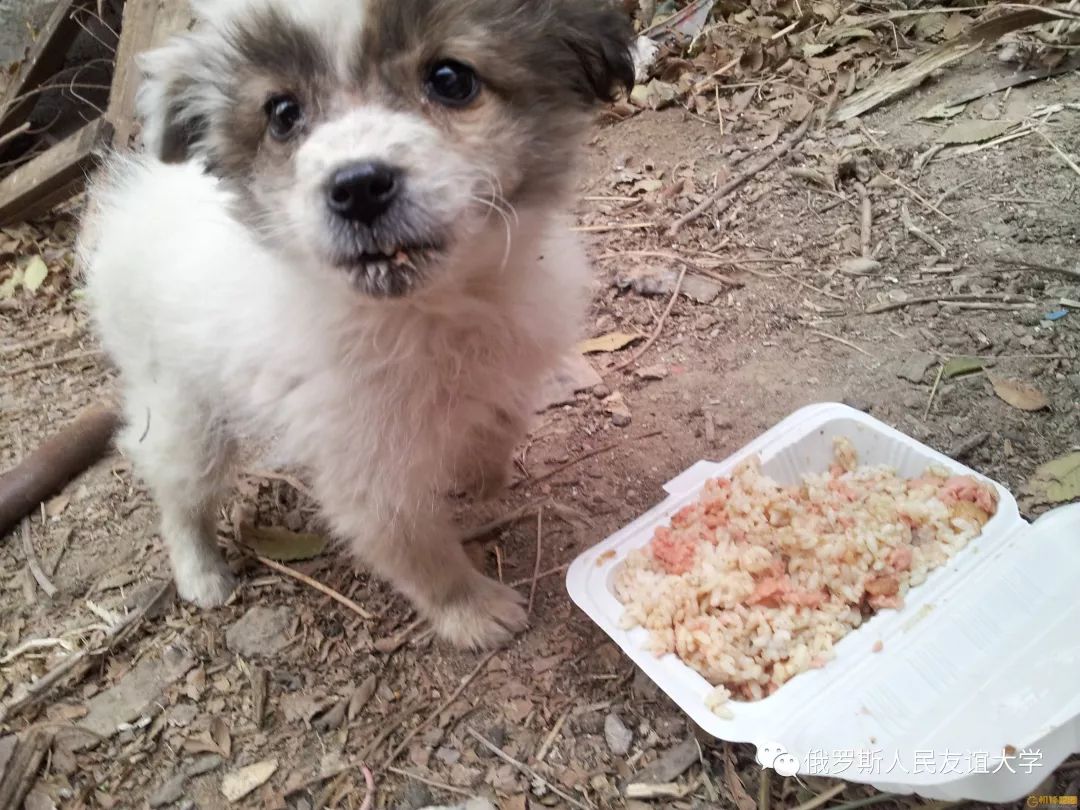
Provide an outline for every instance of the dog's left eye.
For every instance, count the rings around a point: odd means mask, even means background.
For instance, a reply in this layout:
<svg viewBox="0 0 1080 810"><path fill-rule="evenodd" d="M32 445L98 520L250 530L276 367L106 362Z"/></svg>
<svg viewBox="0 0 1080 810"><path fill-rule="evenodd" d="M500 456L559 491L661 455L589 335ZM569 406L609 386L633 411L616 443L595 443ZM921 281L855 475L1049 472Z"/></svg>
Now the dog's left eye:
<svg viewBox="0 0 1080 810"><path fill-rule="evenodd" d="M433 99L447 106L456 107L466 106L476 98L480 90L480 81L473 68L453 60L444 60L434 64L429 71L426 82L428 91Z"/></svg>
<svg viewBox="0 0 1080 810"><path fill-rule="evenodd" d="M286 140L298 130L303 120L303 111L299 101L291 95L280 95L272 98L267 102L265 109L269 122L269 129L272 136L278 140Z"/></svg>

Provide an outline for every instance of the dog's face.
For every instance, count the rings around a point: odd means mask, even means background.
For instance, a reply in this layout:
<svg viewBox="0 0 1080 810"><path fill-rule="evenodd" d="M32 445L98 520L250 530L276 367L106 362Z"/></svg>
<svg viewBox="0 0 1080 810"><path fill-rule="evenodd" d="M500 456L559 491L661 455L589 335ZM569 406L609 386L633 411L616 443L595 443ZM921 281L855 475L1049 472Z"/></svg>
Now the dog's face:
<svg viewBox="0 0 1080 810"><path fill-rule="evenodd" d="M467 241L487 228L504 235L515 207L552 205L563 192L589 109L619 86L631 84L630 27L623 14L594 0L206 0L196 4L197 28L144 57L145 79L139 98L147 147L166 162L197 159L240 191L246 210L238 212L263 241L319 267L346 274L358 290L381 296L405 295L427 278L456 265L450 258L468 249Z"/></svg>

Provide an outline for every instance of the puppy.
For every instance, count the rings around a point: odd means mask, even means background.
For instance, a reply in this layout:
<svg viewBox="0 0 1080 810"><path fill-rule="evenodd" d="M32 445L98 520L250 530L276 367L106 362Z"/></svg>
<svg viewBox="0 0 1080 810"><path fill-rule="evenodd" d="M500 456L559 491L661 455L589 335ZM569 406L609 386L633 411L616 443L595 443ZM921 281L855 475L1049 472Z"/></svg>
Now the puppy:
<svg viewBox="0 0 1080 810"><path fill-rule="evenodd" d="M586 301L587 264L562 217L577 149L595 103L632 81L631 30L622 12L589 0L205 0L195 3L196 27L145 56L138 103L147 155L113 157L91 191L79 247L91 310L103 344L120 371L127 423L120 444L153 491L179 594L202 607L222 604L235 585L215 541L216 516L239 441L272 439L285 460L307 469L329 525L368 566L408 597L442 637L465 648L498 644L527 624L519 594L474 570L448 518L444 497L461 486L489 492L504 482L513 449L526 430L540 382L575 339Z"/></svg>

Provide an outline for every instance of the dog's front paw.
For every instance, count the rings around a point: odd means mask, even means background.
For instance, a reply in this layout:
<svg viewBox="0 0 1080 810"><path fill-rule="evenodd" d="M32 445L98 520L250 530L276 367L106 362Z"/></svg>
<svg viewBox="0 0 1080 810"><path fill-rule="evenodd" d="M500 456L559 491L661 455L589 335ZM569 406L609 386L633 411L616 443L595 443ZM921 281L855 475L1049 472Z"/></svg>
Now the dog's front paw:
<svg viewBox="0 0 1080 810"><path fill-rule="evenodd" d="M444 639L459 647L473 649L494 647L504 643L527 627L528 619L524 606L524 599L516 590L478 574L467 589L459 598L437 608L431 620L435 632Z"/></svg>
<svg viewBox="0 0 1080 810"><path fill-rule="evenodd" d="M177 592L181 599L203 608L210 608L223 605L232 593L237 582L223 562L221 565L197 570L177 571L175 576Z"/></svg>

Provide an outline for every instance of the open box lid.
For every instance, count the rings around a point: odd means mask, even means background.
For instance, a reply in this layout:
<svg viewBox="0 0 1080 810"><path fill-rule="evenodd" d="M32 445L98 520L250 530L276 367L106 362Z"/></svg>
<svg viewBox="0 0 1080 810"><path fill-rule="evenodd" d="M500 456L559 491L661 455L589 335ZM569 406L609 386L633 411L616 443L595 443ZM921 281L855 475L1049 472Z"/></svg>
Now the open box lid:
<svg viewBox="0 0 1080 810"><path fill-rule="evenodd" d="M573 600L703 729L721 739L756 744L760 759L785 774L830 775L902 793L915 792L934 798L1010 801L1027 794L1080 743L1080 505L1061 507L1030 525L1020 517L1013 496L998 483L999 509L982 534L908 593L904 609L878 613L835 645L836 658L824 667L797 675L764 701L729 703L730 720L710 712L704 700L712 686L672 654L658 658L646 650L647 631L620 628L622 609L610 587L614 569L630 550L640 547L712 477L728 474L746 456L759 454L766 472L783 480L826 466L821 457L836 434L851 437L862 463L887 463L909 476L937 463L957 473L986 478L862 413L841 405L823 404L801 410L723 462L699 462L667 483L668 499L608 539L582 554L567 572L567 586Z"/></svg>

